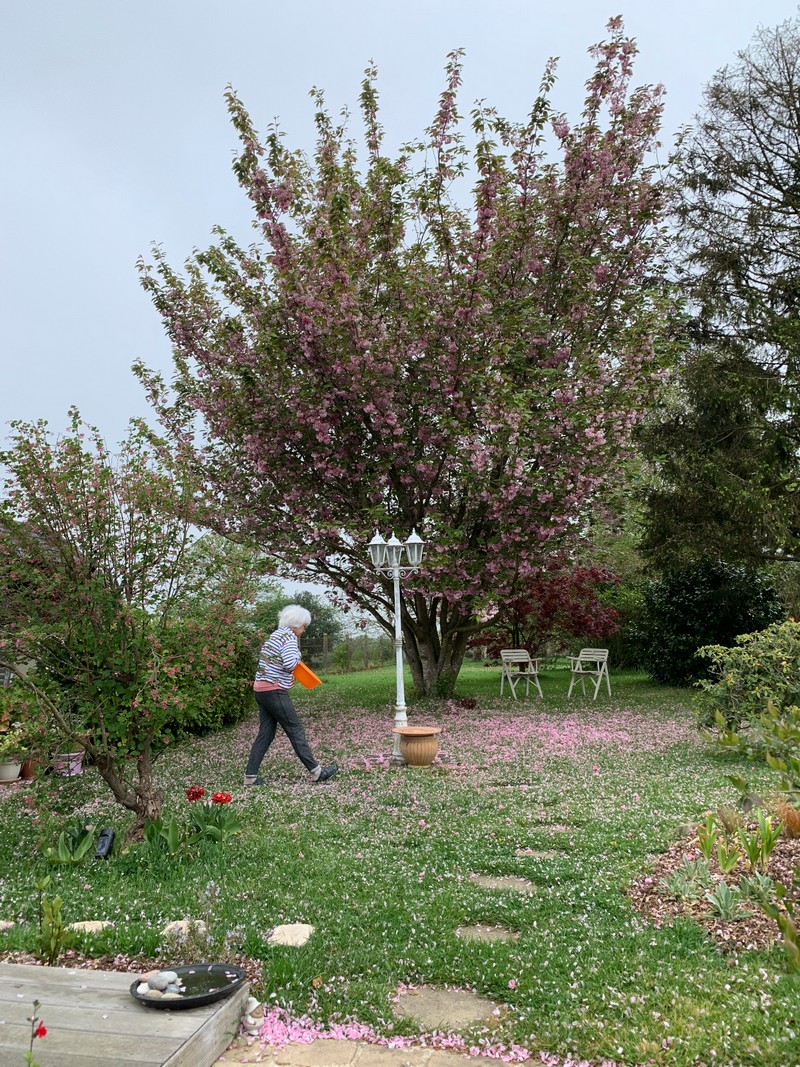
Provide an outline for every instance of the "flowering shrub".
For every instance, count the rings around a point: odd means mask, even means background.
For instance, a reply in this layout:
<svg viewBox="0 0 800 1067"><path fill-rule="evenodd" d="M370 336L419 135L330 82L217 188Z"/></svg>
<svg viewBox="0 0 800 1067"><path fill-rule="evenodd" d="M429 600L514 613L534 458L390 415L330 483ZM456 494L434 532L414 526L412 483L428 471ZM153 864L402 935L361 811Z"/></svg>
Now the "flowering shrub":
<svg viewBox="0 0 800 1067"><path fill-rule="evenodd" d="M0 687L0 759L21 758L48 747L48 731L39 712L35 699L15 680L8 685Z"/></svg>
<svg viewBox="0 0 800 1067"><path fill-rule="evenodd" d="M78 738L116 800L135 814L129 837L159 815L164 796L154 772L154 763L173 740L187 730L198 728L196 705L215 704L223 689L240 693L244 709L246 689L232 642L252 592L253 559L245 552L212 538L197 538L197 488L189 473L167 464L141 427L132 431L115 456L73 408L70 431L54 441L44 422L14 424L10 448L0 454L6 473L4 498L0 503L0 601L3 606L0 663L21 678L52 724L67 737ZM22 665L35 662L45 683L24 673Z"/></svg>
<svg viewBox="0 0 800 1067"><path fill-rule="evenodd" d="M737 647L730 649L717 646L702 648L699 653L711 661L714 672L713 680L700 682L701 691L695 699L701 727L717 725L716 740L722 748L739 751L752 759L765 760L770 767L781 774L780 789L789 808L800 808L800 623L790 620L737 638ZM731 779L745 795L750 793L749 785L743 778L731 775Z"/></svg>
<svg viewBox="0 0 800 1067"><path fill-rule="evenodd" d="M230 623L221 629L210 647L207 612L214 609L200 596L196 603L186 606L165 630L162 640L163 653L178 667L173 676L176 696L179 700L178 713L168 726L177 739L188 735L202 736L242 720L251 711L253 658L250 629L238 610L230 614ZM214 651L213 655L208 654L211 646Z"/></svg>
<svg viewBox="0 0 800 1067"><path fill-rule="evenodd" d="M758 631L736 636L736 647L730 648L719 645L708 645L698 649L698 655L710 664L711 678L699 681L700 694L695 698L700 724L706 726L713 724L718 712L729 729L759 721L770 702L780 714L790 706L800 704L800 623L790 619Z"/></svg>

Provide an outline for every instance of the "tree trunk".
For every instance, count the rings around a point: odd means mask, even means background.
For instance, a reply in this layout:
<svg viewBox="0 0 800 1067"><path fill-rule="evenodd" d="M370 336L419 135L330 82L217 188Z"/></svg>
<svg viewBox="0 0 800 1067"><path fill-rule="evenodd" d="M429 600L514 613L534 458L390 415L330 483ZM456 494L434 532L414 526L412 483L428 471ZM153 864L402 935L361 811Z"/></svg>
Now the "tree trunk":
<svg viewBox="0 0 800 1067"><path fill-rule="evenodd" d="M111 790L118 803L134 813L135 819L125 835L125 840L130 841L138 839L146 822L160 816L164 799L164 792L156 783L153 773L153 763L149 750L137 759L137 780L132 786L127 784L112 756L100 753L93 753L98 771Z"/></svg>
<svg viewBox="0 0 800 1067"><path fill-rule="evenodd" d="M403 609L403 629L404 649L411 672L415 690L419 697L451 697L461 668L472 628L469 623L469 615L462 610L451 614L446 603L428 602L418 596L415 603L416 621Z"/></svg>
<svg viewBox="0 0 800 1067"><path fill-rule="evenodd" d="M418 656L408 655L408 659L416 692L423 696L449 698L454 694L456 682L465 656L468 635L465 633L456 635L441 645L439 654L434 663L431 651L423 644L417 646ZM421 673L415 672L415 661L421 666Z"/></svg>

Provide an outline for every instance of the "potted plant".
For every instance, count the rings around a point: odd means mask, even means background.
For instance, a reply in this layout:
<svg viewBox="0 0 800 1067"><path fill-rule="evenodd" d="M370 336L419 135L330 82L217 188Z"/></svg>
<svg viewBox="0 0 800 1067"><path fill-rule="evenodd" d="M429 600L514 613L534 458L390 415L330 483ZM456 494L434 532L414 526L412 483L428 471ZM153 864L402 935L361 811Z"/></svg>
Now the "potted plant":
<svg viewBox="0 0 800 1067"><path fill-rule="evenodd" d="M84 750L77 750L68 752L57 752L53 758L53 769L56 774L61 776L70 777L82 774L83 770L83 766Z"/></svg>
<svg viewBox="0 0 800 1067"><path fill-rule="evenodd" d="M0 783L5 783L15 781L19 778L22 763L26 749L26 738L20 722L11 722L4 731L0 732Z"/></svg>
<svg viewBox="0 0 800 1067"><path fill-rule="evenodd" d="M46 741L47 731L41 718L35 698L23 685L12 680L10 684L0 687L0 761L12 764L4 773L10 777L0 777L0 781L16 780L20 773L13 774L13 764L21 761L22 767L21 778L26 779L33 778L35 773L33 766Z"/></svg>

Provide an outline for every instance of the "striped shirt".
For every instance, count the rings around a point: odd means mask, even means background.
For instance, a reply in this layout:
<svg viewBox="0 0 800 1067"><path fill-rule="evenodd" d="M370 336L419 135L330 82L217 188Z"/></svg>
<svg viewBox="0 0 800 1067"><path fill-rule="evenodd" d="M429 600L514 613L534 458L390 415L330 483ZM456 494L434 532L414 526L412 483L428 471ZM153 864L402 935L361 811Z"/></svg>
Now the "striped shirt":
<svg viewBox="0 0 800 1067"><path fill-rule="evenodd" d="M267 688L289 689L295 684L292 672L302 658L297 637L291 629L283 627L272 633L260 650L258 666L255 677L255 685L258 689Z"/></svg>

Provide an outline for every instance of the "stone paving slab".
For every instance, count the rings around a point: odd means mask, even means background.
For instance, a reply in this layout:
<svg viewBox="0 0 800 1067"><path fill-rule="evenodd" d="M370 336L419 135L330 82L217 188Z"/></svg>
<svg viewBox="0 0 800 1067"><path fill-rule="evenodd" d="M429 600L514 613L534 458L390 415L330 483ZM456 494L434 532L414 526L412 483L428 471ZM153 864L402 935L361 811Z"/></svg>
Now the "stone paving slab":
<svg viewBox="0 0 800 1067"><path fill-rule="evenodd" d="M216 1063L230 1067L242 1065L262 1064L266 1067L459 1067L463 1067L465 1058L461 1053L418 1047L392 1049L386 1046L350 1040L318 1039L309 1043L290 1044L280 1049L268 1047L262 1048L258 1040L249 1046L234 1043ZM497 1060L484 1057L469 1057L469 1067L498 1067Z"/></svg>
<svg viewBox="0 0 800 1067"><path fill-rule="evenodd" d="M274 928L267 939L270 944L299 947L305 945L314 931L313 925L301 923L279 925Z"/></svg>
<svg viewBox="0 0 800 1067"><path fill-rule="evenodd" d="M228 1067L258 1063L267 1065L275 1063L273 1058L262 1053L251 1050L240 1049L238 1048L230 1048L215 1062L214 1067L221 1065Z"/></svg>
<svg viewBox="0 0 800 1067"><path fill-rule="evenodd" d="M385 1046L380 1046L364 1044L359 1049L353 1063L353 1067L427 1067L432 1053L430 1049L414 1048L391 1049Z"/></svg>
<svg viewBox="0 0 800 1067"><path fill-rule="evenodd" d="M278 1050L268 1047L262 1049L260 1042L256 1041L248 1045L244 1038L237 1038L214 1064L214 1067L218 1064L230 1066L235 1065L248 1065L257 1063L268 1065L275 1065L275 1057Z"/></svg>
<svg viewBox="0 0 800 1067"><path fill-rule="evenodd" d="M359 1043L352 1040L342 1040L318 1039L306 1044L288 1045L279 1051L276 1057L276 1063L281 1067L344 1067L353 1061L358 1051Z"/></svg>
<svg viewBox="0 0 800 1067"><path fill-rule="evenodd" d="M469 1057L468 1061L464 1055L457 1052L451 1052L444 1050L430 1050L429 1057L424 1067L457 1067L459 1060L463 1067L466 1060L470 1067L499 1067L499 1060L486 1057Z"/></svg>

